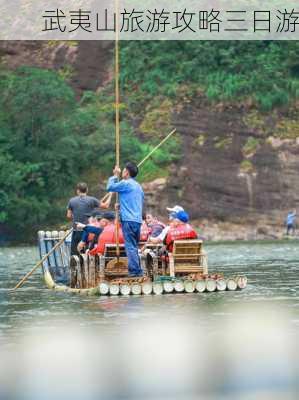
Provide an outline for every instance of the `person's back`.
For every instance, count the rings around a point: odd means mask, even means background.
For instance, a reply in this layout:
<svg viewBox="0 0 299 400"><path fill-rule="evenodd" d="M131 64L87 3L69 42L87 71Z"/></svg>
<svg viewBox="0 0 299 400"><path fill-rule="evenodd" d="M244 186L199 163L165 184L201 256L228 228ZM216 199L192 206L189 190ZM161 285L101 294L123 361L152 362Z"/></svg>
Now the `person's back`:
<svg viewBox="0 0 299 400"><path fill-rule="evenodd" d="M100 254L104 254L106 244L116 244L116 227L114 223L109 223L103 230L99 237L97 246L95 248L91 250L89 254L93 255ZM122 244L124 243L124 240L121 228L120 226L119 233L119 243Z"/></svg>
<svg viewBox="0 0 299 400"><path fill-rule="evenodd" d="M144 194L141 186L135 179L138 174L138 166L134 163L128 162L122 172L122 179L119 183L119 179L121 172L120 168L116 166L113 171L114 175L109 178L107 185L107 192L119 192L120 212L120 218L124 235L126 252L128 259L128 275L131 277L138 277L143 276L143 272L141 268L138 250L138 246L140 239L140 233L142 222L142 218Z"/></svg>
<svg viewBox="0 0 299 400"><path fill-rule="evenodd" d="M171 252L173 249L173 242L176 240L182 240L197 239L198 235L194 228L189 224L189 215L185 211L181 211L174 214L174 219L172 224L171 224L165 239L166 246L168 251Z"/></svg>
<svg viewBox="0 0 299 400"><path fill-rule="evenodd" d="M288 225L293 225L295 222L296 217L296 213L294 212L290 212L290 214L289 212L287 216L286 223Z"/></svg>
<svg viewBox="0 0 299 400"><path fill-rule="evenodd" d="M75 255L78 254L77 246L81 240L82 236L82 229L76 227L77 222L85 224L88 222L88 216L95 208L99 207L100 203L96 198L87 195L88 191L88 187L86 183L80 182L82 183L78 183L76 190L78 195L72 198L71 198L68 204L67 211L67 217L72 220L73 225L73 229L71 247L71 255Z"/></svg>
<svg viewBox="0 0 299 400"><path fill-rule="evenodd" d="M88 214L90 214L93 210L99 206L99 201L94 197L86 195L79 195L70 199L68 206L68 207L72 212L72 217L73 225L75 228L75 223L78 222L83 224L87 224L88 222Z"/></svg>
<svg viewBox="0 0 299 400"><path fill-rule="evenodd" d="M293 232L293 234L295 234L295 230L296 226L295 227L296 217L296 211L292 211L294 212L289 212L286 219L286 227L287 225L286 235L288 235L290 230L294 231Z"/></svg>
<svg viewBox="0 0 299 400"><path fill-rule="evenodd" d="M174 227L170 227L170 228L166 237L166 241L167 249L171 252L173 247L173 242L176 240L182 240L197 239L198 235L194 229L190 224L182 223Z"/></svg>

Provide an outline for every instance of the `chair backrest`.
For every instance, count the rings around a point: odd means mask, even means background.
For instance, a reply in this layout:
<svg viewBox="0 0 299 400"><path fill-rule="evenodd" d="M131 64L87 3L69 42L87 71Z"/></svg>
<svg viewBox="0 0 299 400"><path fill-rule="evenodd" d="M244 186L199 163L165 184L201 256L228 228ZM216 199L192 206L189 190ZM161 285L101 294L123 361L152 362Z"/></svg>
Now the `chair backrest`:
<svg viewBox="0 0 299 400"><path fill-rule="evenodd" d="M201 265L202 251L202 240L178 240L174 242L172 255L173 254L175 265L182 264L186 265L195 266Z"/></svg>
<svg viewBox="0 0 299 400"><path fill-rule="evenodd" d="M104 254L105 258L113 258L117 257L117 253L116 255L117 249L117 245L115 244L106 244L105 246L105 250ZM120 257L126 257L125 246L122 244L119 245L120 251Z"/></svg>

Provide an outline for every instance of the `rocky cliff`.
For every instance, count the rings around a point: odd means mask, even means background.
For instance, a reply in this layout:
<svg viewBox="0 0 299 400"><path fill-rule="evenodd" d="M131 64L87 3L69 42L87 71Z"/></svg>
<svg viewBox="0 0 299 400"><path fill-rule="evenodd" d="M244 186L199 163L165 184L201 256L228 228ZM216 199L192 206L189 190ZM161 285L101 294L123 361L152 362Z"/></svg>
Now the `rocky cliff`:
<svg viewBox="0 0 299 400"><path fill-rule="evenodd" d="M222 238L241 238L276 237L282 234L283 218L288 210L296 207L299 201L299 142L297 105L268 114L259 113L251 104L210 103L199 90L197 95L187 102L183 101L171 111L171 124L176 127L182 139L182 157L177 163L170 166L167 178L144 184L148 195L148 207L157 213L163 215L163 210L167 205L182 204L206 231L207 235ZM79 96L85 90L101 90L112 78L112 44L107 42L57 43L30 42L0 42L0 52L2 63L11 69L21 65L32 65L44 68L53 68L68 77ZM139 125L138 132L142 131Z"/></svg>

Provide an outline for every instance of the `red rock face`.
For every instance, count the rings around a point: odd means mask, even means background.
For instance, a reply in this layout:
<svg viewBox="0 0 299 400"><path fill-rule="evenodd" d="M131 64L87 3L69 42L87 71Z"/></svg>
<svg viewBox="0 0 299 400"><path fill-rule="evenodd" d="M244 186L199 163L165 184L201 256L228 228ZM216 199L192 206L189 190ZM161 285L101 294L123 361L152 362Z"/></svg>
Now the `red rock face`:
<svg viewBox="0 0 299 400"><path fill-rule="evenodd" d="M104 86L112 77L110 67L111 63L113 42L104 41L59 42L31 41L0 41L0 55L4 64L9 68L13 69L19 66L24 65L59 70L70 68L71 74L70 83L79 95L86 90L95 91Z"/></svg>

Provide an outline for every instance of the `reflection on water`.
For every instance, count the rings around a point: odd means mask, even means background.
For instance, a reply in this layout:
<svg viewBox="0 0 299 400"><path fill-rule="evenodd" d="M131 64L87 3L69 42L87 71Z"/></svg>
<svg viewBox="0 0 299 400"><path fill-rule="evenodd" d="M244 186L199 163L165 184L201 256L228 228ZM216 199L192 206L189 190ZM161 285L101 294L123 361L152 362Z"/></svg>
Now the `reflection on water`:
<svg viewBox="0 0 299 400"><path fill-rule="evenodd" d="M299 265L299 247L296 243L249 243L207 245L210 270L221 272L227 275L247 274L249 286L244 291L194 294L176 294L157 296L101 297L86 297L49 291L43 286L40 273L36 273L24 287L14 293L9 291L37 260L37 251L33 248L1 248L0 254L0 399L13 399L48 400L69 398L91 400L100 398L113 399L193 399L262 399L295 399L298 392L298 374L299 356L297 349L299 321L298 273Z"/></svg>

